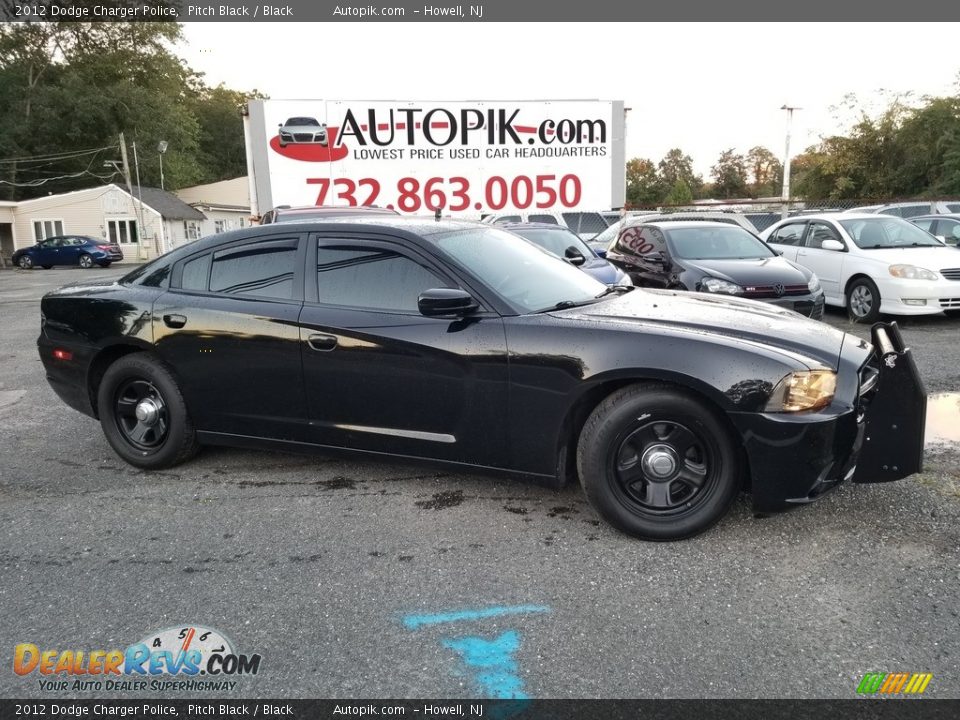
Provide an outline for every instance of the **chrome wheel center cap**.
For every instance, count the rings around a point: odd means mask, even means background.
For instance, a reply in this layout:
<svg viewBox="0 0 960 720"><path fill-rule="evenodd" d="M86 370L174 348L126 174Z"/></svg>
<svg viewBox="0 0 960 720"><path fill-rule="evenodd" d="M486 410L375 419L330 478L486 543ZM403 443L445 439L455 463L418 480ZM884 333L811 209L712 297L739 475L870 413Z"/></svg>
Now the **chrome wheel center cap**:
<svg viewBox="0 0 960 720"><path fill-rule="evenodd" d="M149 426L156 423L159 415L159 409L154 400L147 398L138 403L135 410L135 415L138 421Z"/></svg>
<svg viewBox="0 0 960 720"><path fill-rule="evenodd" d="M664 481L671 478L676 472L679 464L676 453L671 447L664 445L653 445L644 452L641 460L644 473L651 479L657 481Z"/></svg>

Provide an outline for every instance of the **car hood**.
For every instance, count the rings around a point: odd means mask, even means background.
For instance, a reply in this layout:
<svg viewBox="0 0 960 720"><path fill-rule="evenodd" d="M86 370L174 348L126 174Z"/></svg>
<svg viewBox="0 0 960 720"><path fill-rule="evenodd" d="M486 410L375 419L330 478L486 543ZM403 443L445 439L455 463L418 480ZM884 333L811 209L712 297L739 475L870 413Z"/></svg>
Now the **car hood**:
<svg viewBox="0 0 960 720"><path fill-rule="evenodd" d="M285 132L308 133L316 133L321 132L324 128L317 126L284 126L280 129Z"/></svg>
<svg viewBox="0 0 960 720"><path fill-rule="evenodd" d="M742 286L769 285L780 283L787 285L805 284L810 280L811 272L793 264L784 258L780 256L754 259L707 259L701 260L685 259L680 262L690 269L697 270L706 275L730 281Z"/></svg>
<svg viewBox="0 0 960 720"><path fill-rule="evenodd" d="M610 263L600 258L595 257L586 259L588 260L579 268L595 279L608 285L616 282L621 276L621 272Z"/></svg>
<svg viewBox="0 0 960 720"><path fill-rule="evenodd" d="M946 247L909 247L874 249L862 249L859 254L864 257L892 264L911 264L935 271L947 268L955 268L960 267L960 255L957 248Z"/></svg>
<svg viewBox="0 0 960 720"><path fill-rule="evenodd" d="M836 370L845 334L823 323L805 318L797 313L768 303L731 297L689 292L638 288L623 295L612 296L597 303L553 312L554 317L645 325L659 325L746 340L815 360L825 366Z"/></svg>

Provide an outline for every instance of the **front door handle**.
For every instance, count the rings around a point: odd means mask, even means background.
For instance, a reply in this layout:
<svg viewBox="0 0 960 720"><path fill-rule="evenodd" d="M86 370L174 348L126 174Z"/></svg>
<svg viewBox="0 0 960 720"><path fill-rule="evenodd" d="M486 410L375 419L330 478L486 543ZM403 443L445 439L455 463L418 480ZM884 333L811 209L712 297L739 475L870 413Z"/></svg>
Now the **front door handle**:
<svg viewBox="0 0 960 720"><path fill-rule="evenodd" d="M338 341L336 337L334 336L322 334L313 334L308 337L307 342L310 347L314 350L323 352L330 351L336 348Z"/></svg>
<svg viewBox="0 0 960 720"><path fill-rule="evenodd" d="M178 314L165 314L163 317L164 322L168 327L176 329L183 328L187 321L186 316Z"/></svg>

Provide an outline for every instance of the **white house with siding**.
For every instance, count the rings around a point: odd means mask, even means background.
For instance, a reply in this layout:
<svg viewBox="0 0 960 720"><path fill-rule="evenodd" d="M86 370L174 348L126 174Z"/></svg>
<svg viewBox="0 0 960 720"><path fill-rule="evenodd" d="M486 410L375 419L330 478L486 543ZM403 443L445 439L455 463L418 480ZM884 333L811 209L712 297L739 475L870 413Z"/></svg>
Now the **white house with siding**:
<svg viewBox="0 0 960 720"><path fill-rule="evenodd" d="M206 221L203 213L191 207L171 193L155 188L135 188L133 196L123 187L112 184L87 189L16 202L0 204L0 253L8 260L13 251L52 236L67 234L92 236L118 243L124 251L124 262L141 262L152 258L183 242L185 223Z"/></svg>
<svg viewBox="0 0 960 720"><path fill-rule="evenodd" d="M190 187L175 191L176 196L202 213L207 219L201 223L187 223L184 228L191 233L190 239L251 226L251 221L248 177L242 177Z"/></svg>

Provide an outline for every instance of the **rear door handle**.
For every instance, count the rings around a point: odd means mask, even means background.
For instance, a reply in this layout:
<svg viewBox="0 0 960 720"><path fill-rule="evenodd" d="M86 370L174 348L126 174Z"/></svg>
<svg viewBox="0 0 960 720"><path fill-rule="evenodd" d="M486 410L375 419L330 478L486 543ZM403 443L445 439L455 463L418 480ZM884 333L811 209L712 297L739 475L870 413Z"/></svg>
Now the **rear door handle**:
<svg viewBox="0 0 960 720"><path fill-rule="evenodd" d="M168 327L176 329L183 328L187 321L186 316L177 314L165 314L163 317L164 322Z"/></svg>
<svg viewBox="0 0 960 720"><path fill-rule="evenodd" d="M310 347L314 350L324 352L334 350L339 342L335 336L320 334L313 334L308 337L307 342Z"/></svg>

